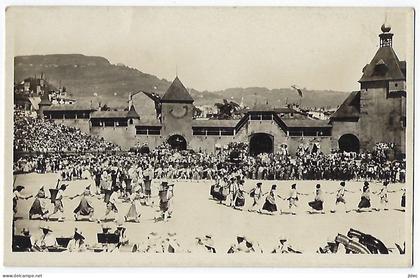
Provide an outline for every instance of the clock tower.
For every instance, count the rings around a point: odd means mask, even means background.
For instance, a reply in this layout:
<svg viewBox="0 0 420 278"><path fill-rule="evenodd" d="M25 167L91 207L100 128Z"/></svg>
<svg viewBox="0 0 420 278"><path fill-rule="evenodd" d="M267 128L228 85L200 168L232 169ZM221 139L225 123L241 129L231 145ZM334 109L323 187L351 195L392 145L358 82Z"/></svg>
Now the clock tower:
<svg viewBox="0 0 420 278"><path fill-rule="evenodd" d="M177 76L164 95L161 100L162 109L161 114L162 129L161 134L167 142L177 148L183 149L188 147L188 143L192 138L193 101L193 99ZM175 142L176 146L171 143Z"/></svg>

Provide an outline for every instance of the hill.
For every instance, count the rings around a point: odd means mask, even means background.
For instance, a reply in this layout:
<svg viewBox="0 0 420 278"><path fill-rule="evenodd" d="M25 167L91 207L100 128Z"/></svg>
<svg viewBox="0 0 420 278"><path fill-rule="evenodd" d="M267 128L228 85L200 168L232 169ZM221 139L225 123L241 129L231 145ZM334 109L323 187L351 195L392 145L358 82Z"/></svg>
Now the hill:
<svg viewBox="0 0 420 278"><path fill-rule="evenodd" d="M162 95L170 85L170 81L162 79L150 74L144 73L137 69L128 67L122 64L111 64L106 58L76 54L55 54L53 55L41 55L19 56L15 57L14 79L17 83L25 78L34 76L43 73L49 83L57 87L65 86L72 96L82 103L91 102L95 103L100 102L109 106L119 108L127 106L128 94L139 90L154 91ZM221 102L223 98L232 99L239 103L243 97L244 105L251 106L257 102L267 102L276 107L283 106L287 103L299 103L303 106L328 107L337 107L349 93L325 90L304 90L303 99L292 89L287 88L279 89L269 89L262 87L250 87L248 88L231 88L214 92L189 89L196 105L211 104ZM149 99L142 94L138 94L134 99L136 109L143 115L154 115L154 109Z"/></svg>

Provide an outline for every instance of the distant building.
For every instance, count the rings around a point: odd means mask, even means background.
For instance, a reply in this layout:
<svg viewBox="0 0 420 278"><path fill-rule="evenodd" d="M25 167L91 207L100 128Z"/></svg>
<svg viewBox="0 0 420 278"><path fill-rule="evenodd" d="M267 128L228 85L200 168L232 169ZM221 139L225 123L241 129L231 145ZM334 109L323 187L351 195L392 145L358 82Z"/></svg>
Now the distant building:
<svg viewBox="0 0 420 278"><path fill-rule="evenodd" d="M146 146L152 150L167 141L173 148L212 152L233 142L249 143L250 154L277 152L286 150L293 155L300 146L316 151L328 153L334 150L352 151L369 150L377 143L393 143L401 153L405 153L405 96L405 78L406 64L398 59L392 48L392 35L389 27L383 26L380 38L380 47L373 59L364 69L360 80L361 90L351 93L329 120L319 120L309 116L298 108L273 108L267 104L258 104L246 110L239 119L229 120L194 119L194 100L177 76L161 99L161 118L148 120L142 117L130 102L128 111L98 111L89 107L82 107L75 105L43 105L43 116L72 126L80 127L83 131L102 137L127 149L136 146Z"/></svg>
<svg viewBox="0 0 420 278"><path fill-rule="evenodd" d="M352 92L338 109L331 117L333 143L333 147L345 150L351 150L355 151L371 149L376 143L391 143L395 145L395 149L404 154L405 150L406 114L406 62L399 60L392 47L392 41L393 35L390 31L390 27L382 25L380 37L380 46L370 63L363 68L363 74L359 81L360 85L360 91Z"/></svg>

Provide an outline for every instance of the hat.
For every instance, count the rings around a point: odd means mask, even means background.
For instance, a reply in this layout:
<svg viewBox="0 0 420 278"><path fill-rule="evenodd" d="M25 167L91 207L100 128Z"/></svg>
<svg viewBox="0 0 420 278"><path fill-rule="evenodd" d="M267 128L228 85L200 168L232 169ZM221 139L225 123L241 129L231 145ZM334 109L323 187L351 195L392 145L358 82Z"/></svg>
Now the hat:
<svg viewBox="0 0 420 278"><path fill-rule="evenodd" d="M364 184L364 186L369 186L369 182L365 181Z"/></svg>
<svg viewBox="0 0 420 278"><path fill-rule="evenodd" d="M63 183L60 187L61 190L65 190L68 185L64 184Z"/></svg>
<svg viewBox="0 0 420 278"><path fill-rule="evenodd" d="M296 188L296 184L292 184L291 187L292 188Z"/></svg>
<svg viewBox="0 0 420 278"><path fill-rule="evenodd" d="M79 232L76 228L75 230L74 239L76 240L80 239L81 240L85 240L85 238L82 233L83 232Z"/></svg>
<svg viewBox="0 0 420 278"><path fill-rule="evenodd" d="M277 185L276 187L276 184L273 184L271 188L272 189L276 189Z"/></svg>
<svg viewBox="0 0 420 278"><path fill-rule="evenodd" d="M23 228L22 230L22 234L26 235L24 236L29 236L30 234L30 232L28 228Z"/></svg>
<svg viewBox="0 0 420 278"><path fill-rule="evenodd" d="M340 183L341 186L345 186L345 182L343 181L341 182Z"/></svg>
<svg viewBox="0 0 420 278"><path fill-rule="evenodd" d="M26 187L19 185L15 188L15 190L20 191L24 189Z"/></svg>
<svg viewBox="0 0 420 278"><path fill-rule="evenodd" d="M316 188L320 188L322 186L320 184L316 184Z"/></svg>
<svg viewBox="0 0 420 278"><path fill-rule="evenodd" d="M237 242L240 243L244 241L246 241L246 237L244 236L237 236Z"/></svg>
<svg viewBox="0 0 420 278"><path fill-rule="evenodd" d="M260 186L263 184L260 182L259 182L255 185Z"/></svg>
<svg viewBox="0 0 420 278"><path fill-rule="evenodd" d="M390 183L388 181L384 181L383 184L385 186L386 186Z"/></svg>
<svg viewBox="0 0 420 278"><path fill-rule="evenodd" d="M52 232L51 228L49 227L51 226L43 225L45 226L41 226L40 229L44 230L42 231Z"/></svg>
<svg viewBox="0 0 420 278"><path fill-rule="evenodd" d="M279 237L279 241L282 242L283 241L287 241L287 239L284 235L280 235Z"/></svg>

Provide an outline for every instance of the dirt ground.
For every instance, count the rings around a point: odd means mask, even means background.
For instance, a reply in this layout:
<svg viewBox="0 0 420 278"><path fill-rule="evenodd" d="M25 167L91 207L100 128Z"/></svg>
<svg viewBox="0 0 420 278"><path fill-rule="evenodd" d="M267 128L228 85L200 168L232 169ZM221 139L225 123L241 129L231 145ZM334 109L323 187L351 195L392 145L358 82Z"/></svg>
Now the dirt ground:
<svg viewBox="0 0 420 278"><path fill-rule="evenodd" d="M212 181L174 181L174 215L168 222L154 222L154 217L159 215L159 200L155 198L154 207L142 206L142 214L140 223L126 223L128 237L131 244L143 241L150 232L156 232L163 235L169 232L175 233L178 240L185 249L193 250L196 236L212 234L217 252L226 252L239 235L245 235L252 240L258 242L264 252L271 252L278 242L279 236L285 236L294 248L305 253L315 253L318 248L325 245L327 240L331 240L339 233L346 234L349 229L353 228L372 235L383 241L388 248L395 247L395 243L401 244L404 242L405 226L404 211L399 211L402 192L389 193L389 210L359 213L355 212L345 213L343 208L339 208L335 214L330 212L335 202L335 194L325 194L325 214L309 214L308 202L312 200L316 183L320 183L325 193L339 188L339 181L263 181L262 192L268 192L272 184L277 184L277 194L286 197L292 183L296 182L298 191L310 196L299 196L297 214L265 215L247 211L252 204L251 198L247 196L244 210L240 211L218 203L210 198L209 191ZM92 245L96 243L96 234L101 231L101 224L74 220L73 213L79 202L79 198L72 199L65 198L63 202L65 211L65 222L49 221L47 223L53 230L56 237L72 235L76 227L84 233L87 243ZM15 186L24 185L23 195L36 194L40 187L44 186L46 190L54 188L58 177L56 174L38 174L33 173L16 176ZM34 198L18 201L18 218L15 229L16 233L20 233L23 227L29 228L34 239L38 238L41 234L40 226L46 223L42 220L28 220L28 213ZM347 209L356 209L359 201L363 182L347 182L347 189L356 193L347 193ZM89 180L70 181L65 196L73 196L82 192L86 186L93 182ZM96 217L103 217L105 210L105 205L102 199L92 197ZM119 203L120 218L128 212L130 203ZM277 207L282 210L287 210L287 201L277 199ZM245 190L249 191L257 182L248 179L245 184ZM153 188L152 195L157 195L159 181L155 180L152 184ZM379 196L372 196L372 207L379 206ZM403 184L390 184L390 190L400 190ZM371 191L377 191L379 183L371 183ZM48 201L49 209L52 210L52 204Z"/></svg>

